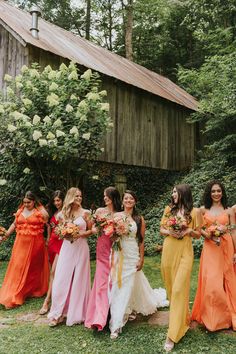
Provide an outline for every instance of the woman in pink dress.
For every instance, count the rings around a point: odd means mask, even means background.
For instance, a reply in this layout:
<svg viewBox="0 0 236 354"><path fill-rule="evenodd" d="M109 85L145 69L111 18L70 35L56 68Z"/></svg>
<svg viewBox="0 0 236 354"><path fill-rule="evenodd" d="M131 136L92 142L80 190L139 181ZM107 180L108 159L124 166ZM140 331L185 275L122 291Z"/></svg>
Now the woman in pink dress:
<svg viewBox="0 0 236 354"><path fill-rule="evenodd" d="M90 291L90 266L89 249L86 238L97 230L91 228L92 225L89 211L82 208L81 204L82 200L82 192L77 188L73 187L68 190L66 195L62 211L58 216L59 222L65 222L72 223L80 227L80 231L78 237L74 242L64 239L61 250L59 255L52 288L52 305L48 317L50 321L49 326L54 327L66 318L66 325L70 326L84 322Z"/></svg>
<svg viewBox="0 0 236 354"><path fill-rule="evenodd" d="M41 308L39 312L40 316L46 314L49 310L49 306L51 298L52 287L52 283L54 278L58 257L62 244L63 240L58 237L55 232L55 228L57 227L58 223L58 214L62 208L64 198L64 194L59 190L56 190L53 194L51 199L47 206L47 208L50 217L50 221L48 227L48 235L47 239L48 249L49 260L51 267L50 277L48 290L47 295Z"/></svg>
<svg viewBox="0 0 236 354"><path fill-rule="evenodd" d="M85 326L88 328L97 328L100 332L106 324L109 310L108 291L108 282L110 270L110 261L109 261L112 243L110 237L103 232L99 237L97 242L96 255L96 271L92 291L90 295L89 302L86 315ZM95 214L98 218L107 220L112 219L114 213L121 210L120 196L119 191L113 187L109 187L104 190L104 196L105 208L98 208Z"/></svg>

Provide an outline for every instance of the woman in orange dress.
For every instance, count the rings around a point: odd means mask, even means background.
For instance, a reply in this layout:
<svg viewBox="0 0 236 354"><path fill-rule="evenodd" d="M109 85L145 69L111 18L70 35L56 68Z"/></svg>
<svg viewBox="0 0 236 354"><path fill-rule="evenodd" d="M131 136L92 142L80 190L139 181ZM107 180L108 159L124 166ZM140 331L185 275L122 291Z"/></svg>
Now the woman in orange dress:
<svg viewBox="0 0 236 354"><path fill-rule="evenodd" d="M198 282L198 286L192 312L192 319L204 325L210 331L214 331L232 327L236 331L236 274L234 270L234 265L236 262L236 236L234 227L235 221L235 216L232 208L227 209L227 198L224 186L218 181L212 181L206 187L203 198L204 207L201 208L205 225L202 230L202 234L205 238L200 261L200 268Z"/></svg>
<svg viewBox="0 0 236 354"><path fill-rule="evenodd" d="M13 248L11 257L2 286L0 290L0 303L9 309L23 304L24 300L28 297L41 297L47 292L49 276L49 272L48 257L43 236L44 226L48 219L48 215L42 204L41 206L32 192L28 191L25 195L22 204L16 213L15 220L7 231L6 236L7 238L16 228L16 237Z"/></svg>

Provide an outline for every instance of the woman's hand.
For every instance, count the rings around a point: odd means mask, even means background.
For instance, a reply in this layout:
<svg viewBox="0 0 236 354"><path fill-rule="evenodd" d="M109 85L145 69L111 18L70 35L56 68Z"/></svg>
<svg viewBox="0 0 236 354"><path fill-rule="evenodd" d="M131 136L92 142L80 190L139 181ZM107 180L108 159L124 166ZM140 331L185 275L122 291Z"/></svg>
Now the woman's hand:
<svg viewBox="0 0 236 354"><path fill-rule="evenodd" d="M136 266L137 271L140 271L142 268L144 263L144 259L140 259L137 265Z"/></svg>
<svg viewBox="0 0 236 354"><path fill-rule="evenodd" d="M180 239L187 235L190 235L191 236L192 231L193 233L193 229L192 228L188 228L180 232L179 237Z"/></svg>
<svg viewBox="0 0 236 354"><path fill-rule="evenodd" d="M175 231L171 229L169 230L168 231L168 235L169 235L177 239L180 237L180 233Z"/></svg>

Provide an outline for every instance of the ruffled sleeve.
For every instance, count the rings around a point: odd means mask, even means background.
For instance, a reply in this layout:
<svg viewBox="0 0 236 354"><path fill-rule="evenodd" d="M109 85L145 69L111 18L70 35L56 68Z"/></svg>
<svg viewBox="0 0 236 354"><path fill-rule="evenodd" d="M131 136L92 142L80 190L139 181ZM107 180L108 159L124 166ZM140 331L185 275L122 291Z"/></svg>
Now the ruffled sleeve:
<svg viewBox="0 0 236 354"><path fill-rule="evenodd" d="M160 223L160 227L166 227L166 224L169 216L167 215L169 214L171 210L169 206L166 206L164 210L164 212Z"/></svg>
<svg viewBox="0 0 236 354"><path fill-rule="evenodd" d="M197 208L193 208L192 213L191 211L192 221L192 229L196 230L200 230L201 227L202 229L203 224L204 224L201 211ZM201 236L200 234L199 237Z"/></svg>

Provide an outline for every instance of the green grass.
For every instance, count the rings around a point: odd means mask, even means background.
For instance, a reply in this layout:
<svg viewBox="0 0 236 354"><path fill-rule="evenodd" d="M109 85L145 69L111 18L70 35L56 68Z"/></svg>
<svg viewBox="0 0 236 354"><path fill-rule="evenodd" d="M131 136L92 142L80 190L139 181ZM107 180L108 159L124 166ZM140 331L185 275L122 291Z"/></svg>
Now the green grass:
<svg viewBox="0 0 236 354"><path fill-rule="evenodd" d="M17 316L22 314L38 311L44 299L28 299L24 305L16 309L5 311L2 306L0 309L0 323L2 323L2 329L0 326L0 354L36 353L61 354L75 354L79 353L84 354L127 354L140 354L144 353L151 354L163 354L163 344L166 334L166 327L160 326L152 326L148 324L147 318L129 323L125 326L123 332L117 340L113 341L109 339L109 331L107 328L101 332L97 332L86 329L82 325L78 325L71 327L61 325L55 328L50 328L45 324L37 325L33 322L21 322L17 320ZM186 335L176 347L174 353L192 353L201 354L205 353L216 354L232 354L236 352L236 333L229 332L208 333L204 328L198 327L197 329L188 331ZM144 271L152 286L156 288L163 285L160 274L160 256L150 257L145 259ZM191 286L190 301L193 301L197 283L197 275L199 263L197 259L194 263ZM6 267L6 263L0 263L0 281L2 282ZM92 262L92 275L94 272L94 262ZM7 327L4 329L4 322Z"/></svg>

